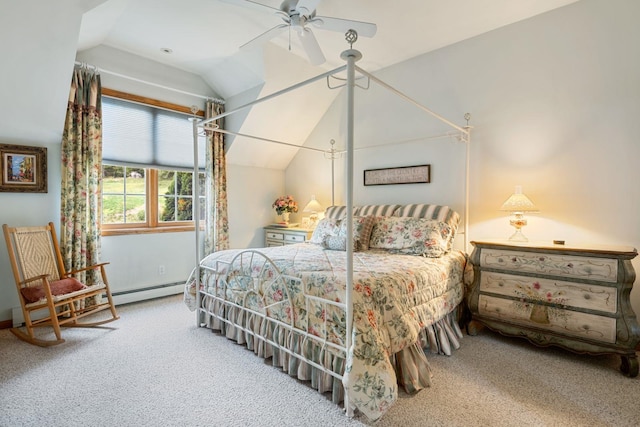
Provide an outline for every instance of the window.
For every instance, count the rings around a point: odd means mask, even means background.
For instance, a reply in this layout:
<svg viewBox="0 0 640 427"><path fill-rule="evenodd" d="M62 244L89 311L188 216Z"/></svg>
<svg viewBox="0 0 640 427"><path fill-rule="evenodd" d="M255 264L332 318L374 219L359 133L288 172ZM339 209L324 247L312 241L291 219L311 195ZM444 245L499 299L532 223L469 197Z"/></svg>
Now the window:
<svg viewBox="0 0 640 427"><path fill-rule="evenodd" d="M193 230L193 210L194 204L192 123L188 120L189 115L141 104L103 96L103 168L102 217L103 235L116 234ZM199 183L200 219L204 219L205 174L199 172ZM199 158L204 159L203 142L199 142Z"/></svg>

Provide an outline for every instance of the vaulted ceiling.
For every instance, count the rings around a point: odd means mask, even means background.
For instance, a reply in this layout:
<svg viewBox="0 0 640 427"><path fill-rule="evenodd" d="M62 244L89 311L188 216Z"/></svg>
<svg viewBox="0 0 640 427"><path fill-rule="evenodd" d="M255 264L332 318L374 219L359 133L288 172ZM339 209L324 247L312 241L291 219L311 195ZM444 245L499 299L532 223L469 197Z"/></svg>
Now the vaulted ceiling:
<svg viewBox="0 0 640 427"><path fill-rule="evenodd" d="M76 52L80 53L97 48L115 49L199 75L217 95L227 100L227 110L344 64L339 54L349 47L342 33L310 26L326 59L326 63L316 66L310 64L294 31L283 31L261 47L241 51L240 46L282 22L274 10L280 8L281 0L70 0L52 3L47 0L30 0L24 2L1 0L5 18L1 18L9 63L21 62L30 73L8 70L11 83L9 96L22 77L28 85L38 72L38 58L47 58L48 76L55 72L64 84L56 90L57 105L68 89L68 78L64 72L70 66L66 51L62 58L53 47L61 35L55 33L63 22L68 21L65 31L73 30L75 20L67 15L70 8L80 10L81 18ZM405 0L396 3L382 0L300 0L304 4L317 6L316 15L375 23L378 31L373 38L360 37L353 47L363 52L363 59L357 64L371 73L411 58L571 3L577 0ZM325 85L316 85L252 108L235 127L234 131L297 144L303 144L334 99L338 91L327 90ZM280 169L286 166L297 150L283 147L276 151L250 142L239 144L243 138L237 137L229 154L231 162ZM43 102L42 91L35 91L37 99L29 100L21 93L19 102L26 106ZM33 21L18 22L25 10L33 10ZM57 124L63 111L53 113ZM269 7L256 7L256 1ZM289 4L296 4L297 0L285 0ZM24 42L30 44L25 54ZM17 44L8 40L24 40ZM12 114L11 104L5 107Z"/></svg>

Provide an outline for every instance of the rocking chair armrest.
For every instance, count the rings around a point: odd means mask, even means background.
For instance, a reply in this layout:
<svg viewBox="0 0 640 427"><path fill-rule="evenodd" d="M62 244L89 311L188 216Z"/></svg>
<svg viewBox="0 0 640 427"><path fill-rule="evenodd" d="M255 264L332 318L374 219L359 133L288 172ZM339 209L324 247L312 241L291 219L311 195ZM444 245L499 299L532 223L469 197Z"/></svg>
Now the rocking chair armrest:
<svg viewBox="0 0 640 427"><path fill-rule="evenodd" d="M68 277L74 274L79 273L85 271L96 269L105 265L109 265L109 262L104 262L95 265L89 266L79 269L67 272L65 277Z"/></svg>
<svg viewBox="0 0 640 427"><path fill-rule="evenodd" d="M47 278L48 278L49 275L47 274L43 274L41 275L32 277L24 280L20 282L21 285L25 285L34 281L39 280L43 280L43 282L48 282Z"/></svg>

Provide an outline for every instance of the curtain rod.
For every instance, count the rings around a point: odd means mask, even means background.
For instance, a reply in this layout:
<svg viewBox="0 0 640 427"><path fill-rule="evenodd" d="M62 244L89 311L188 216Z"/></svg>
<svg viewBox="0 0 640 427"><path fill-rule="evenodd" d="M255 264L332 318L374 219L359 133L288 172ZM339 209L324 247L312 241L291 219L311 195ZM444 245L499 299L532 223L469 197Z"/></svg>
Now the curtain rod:
<svg viewBox="0 0 640 427"><path fill-rule="evenodd" d="M148 85L168 90L203 99L212 101L219 104L225 104L225 100L218 98L207 96L197 94L169 87L122 74L112 71L97 67L97 66L88 64L83 62L75 61L75 66L82 67L89 69L92 69L99 73L103 73L112 75L134 81Z"/></svg>

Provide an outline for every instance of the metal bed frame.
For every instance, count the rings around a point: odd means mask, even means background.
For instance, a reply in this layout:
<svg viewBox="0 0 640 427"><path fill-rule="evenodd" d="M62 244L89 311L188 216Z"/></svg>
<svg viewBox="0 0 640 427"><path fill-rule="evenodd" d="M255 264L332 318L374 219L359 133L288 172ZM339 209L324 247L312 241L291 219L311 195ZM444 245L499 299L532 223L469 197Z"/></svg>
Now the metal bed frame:
<svg viewBox="0 0 640 427"><path fill-rule="evenodd" d="M353 219L354 119L354 100L356 83L356 72L379 84L401 98L454 129L460 141L466 143L464 225L464 247L466 252L467 244L469 193L469 149L471 126L459 126L441 116L357 66L356 62L362 58L362 54L352 47L353 34L351 29L345 37L351 44L350 48L341 53L341 57L347 64L241 106L235 109L205 120L192 119L194 150L194 174L197 173L199 129L234 134L210 124L216 120L295 90L322 79L327 79L327 84L330 89L336 89L329 84L329 79L338 73L346 70L347 77L344 85L340 86L346 88L347 117L346 142L346 183L347 235L353 235ZM346 301L344 305L346 317L345 347L338 350L347 354L347 349L351 348L351 335L353 319L352 306L353 276L353 239L347 239L346 284L347 282ZM203 326L203 315L212 315L227 323L232 323L202 307L202 298L217 298L214 294L200 291L200 271L198 269L195 276L197 321L198 326ZM291 355L338 379L342 379L342 375L328 370L302 355L294 354ZM199 269L201 260L199 234L199 220L196 215L195 224L196 268ZM246 333L277 347L290 354L289 349L282 349L280 345L267 337L257 336L254 331L243 329ZM234 302L226 300L223 305L244 310L255 316L266 316L256 311L249 310ZM346 413L351 418L354 414L354 408L350 405L348 391L344 392L344 405ZM247 137L262 140L266 142L290 145L294 144L265 139L249 135L241 135ZM199 212L199 198L194 198L194 212ZM199 194L198 180L194 180L194 194ZM316 148L294 145L299 148L323 151ZM294 330L295 325L281 325ZM317 339L309 334L305 335L310 339ZM223 274L216 269L215 274ZM464 119L470 119L468 113ZM329 345L324 341L322 345ZM254 254L259 252L249 251Z"/></svg>

